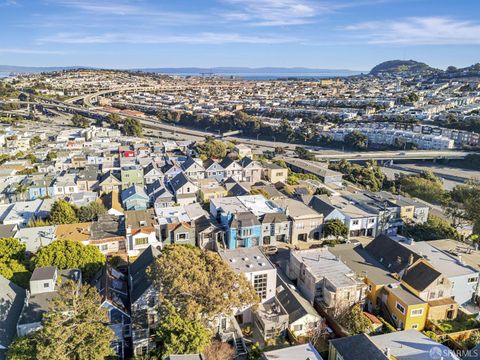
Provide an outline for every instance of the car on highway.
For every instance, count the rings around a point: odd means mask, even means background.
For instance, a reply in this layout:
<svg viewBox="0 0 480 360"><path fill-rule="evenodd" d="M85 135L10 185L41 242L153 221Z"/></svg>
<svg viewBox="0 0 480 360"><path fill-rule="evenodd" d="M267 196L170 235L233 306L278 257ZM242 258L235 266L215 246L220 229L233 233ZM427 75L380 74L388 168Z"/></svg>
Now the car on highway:
<svg viewBox="0 0 480 360"><path fill-rule="evenodd" d="M264 254L269 255L273 255L277 254L278 250L278 248L276 246L272 245L267 245L263 247L263 250Z"/></svg>

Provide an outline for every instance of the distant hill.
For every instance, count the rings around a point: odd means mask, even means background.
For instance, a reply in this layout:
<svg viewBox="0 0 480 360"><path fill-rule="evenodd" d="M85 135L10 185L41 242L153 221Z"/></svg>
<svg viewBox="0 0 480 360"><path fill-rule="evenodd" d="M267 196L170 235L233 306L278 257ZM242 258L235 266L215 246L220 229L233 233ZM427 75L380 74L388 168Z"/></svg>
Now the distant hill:
<svg viewBox="0 0 480 360"><path fill-rule="evenodd" d="M442 70L430 67L430 66L424 63L411 60L392 60L390 61L382 62L374 67L370 72L371 75L388 74L413 73L420 74L424 73L441 72Z"/></svg>
<svg viewBox="0 0 480 360"><path fill-rule="evenodd" d="M291 76L348 76L360 74L360 72L346 69L321 69L297 67L292 68L272 67L251 68L249 67L220 67L204 68L200 67L162 68L141 68L119 69L120 70L140 71L145 72L174 75L174 74L189 75L199 75L203 73L211 73L219 75L235 75L239 76L246 75L260 75ZM80 69L84 68L95 69L90 67L80 66L56 67L28 67L20 66L0 65L0 72L5 73L36 73Z"/></svg>

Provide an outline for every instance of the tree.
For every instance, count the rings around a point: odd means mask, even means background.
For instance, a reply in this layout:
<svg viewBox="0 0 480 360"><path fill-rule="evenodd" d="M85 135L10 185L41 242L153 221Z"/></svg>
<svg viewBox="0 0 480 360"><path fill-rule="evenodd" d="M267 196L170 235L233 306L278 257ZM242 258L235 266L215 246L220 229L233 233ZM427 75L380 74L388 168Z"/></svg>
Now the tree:
<svg viewBox="0 0 480 360"><path fill-rule="evenodd" d="M367 136L363 134L359 131L358 130L354 130L346 135L345 135L344 139L344 143L356 149L361 150L366 150L368 146L368 140Z"/></svg>
<svg viewBox="0 0 480 360"><path fill-rule="evenodd" d="M233 360L235 357L235 351L232 346L227 343L222 342L215 339L211 344L207 346L203 352L206 360Z"/></svg>
<svg viewBox="0 0 480 360"><path fill-rule="evenodd" d="M136 119L134 119L130 117L128 117L124 122L122 130L123 134L129 136L134 136L141 137L143 131L141 123Z"/></svg>
<svg viewBox="0 0 480 360"><path fill-rule="evenodd" d="M55 151L49 151L46 156L46 159L47 161L51 161L57 158L57 152Z"/></svg>
<svg viewBox="0 0 480 360"><path fill-rule="evenodd" d="M74 207L66 201L62 199L58 199L60 200L55 201L51 209L49 217L49 221L54 225L67 224L77 223L78 219Z"/></svg>
<svg viewBox="0 0 480 360"><path fill-rule="evenodd" d="M35 255L32 260L35 267L55 266L60 269L69 269L76 268L81 270L84 278L89 279L94 276L97 272L105 263L105 257L95 245L84 245L80 242L68 240L56 240L46 246L41 248Z"/></svg>
<svg viewBox="0 0 480 360"><path fill-rule="evenodd" d="M41 143L41 139L38 135L33 137L32 138L29 143L31 147L34 147L40 143Z"/></svg>
<svg viewBox="0 0 480 360"><path fill-rule="evenodd" d="M343 326L348 330L351 335L356 335L362 333L367 333L371 331L371 322L364 314L359 304L353 306L349 309L346 309L340 316L339 320L342 326Z"/></svg>
<svg viewBox="0 0 480 360"><path fill-rule="evenodd" d="M22 287L27 288L30 275L30 273L27 269L27 262L25 258L25 252L26 246L17 239L13 238L0 238L0 275Z"/></svg>
<svg viewBox="0 0 480 360"><path fill-rule="evenodd" d="M191 320L187 319L178 313L174 306L171 303L165 302L159 307L162 309L160 316L160 321L156 333L156 337L161 359L165 359L168 355L177 354L183 354L202 353L211 340L213 333L199 320Z"/></svg>
<svg viewBox="0 0 480 360"><path fill-rule="evenodd" d="M337 219L326 220L323 227L324 235L326 237L334 236L336 239L341 238L346 238L348 235L348 228L341 220Z"/></svg>
<svg viewBox="0 0 480 360"><path fill-rule="evenodd" d="M77 114L73 115L73 116L71 120L73 125L76 127L87 128L90 124L89 120L84 117L84 116Z"/></svg>
<svg viewBox="0 0 480 360"><path fill-rule="evenodd" d="M247 356L247 360L258 360L262 359L263 352L259 344L257 343L255 343L250 349Z"/></svg>
<svg viewBox="0 0 480 360"><path fill-rule="evenodd" d="M480 204L480 180L472 180L463 185L456 186L450 193L450 202L447 206L447 213L452 216L455 216L459 218L473 223L474 227L473 232L480 235L480 206L477 205Z"/></svg>
<svg viewBox="0 0 480 360"><path fill-rule="evenodd" d="M417 241L423 241L443 239L454 239L459 237L459 235L455 228L452 227L449 222L438 217L430 214L426 223L423 224L407 225L406 230L407 235L411 237Z"/></svg>
<svg viewBox="0 0 480 360"><path fill-rule="evenodd" d="M297 156L301 159L310 160L314 160L315 158L315 156L308 150L303 147L299 146L297 146L294 151Z"/></svg>
<svg viewBox="0 0 480 360"><path fill-rule="evenodd" d="M80 222L87 222L96 221L100 215L101 215L105 214L107 210L106 209L101 203L96 202L92 202L88 204L83 206L82 206L77 210L76 214Z"/></svg>
<svg viewBox="0 0 480 360"><path fill-rule="evenodd" d="M427 171L418 175L406 175L402 174L398 177L397 184L398 182L397 188L413 197L417 197L428 202L435 203L442 203L443 200L446 194L444 190L442 181L431 172Z"/></svg>
<svg viewBox="0 0 480 360"><path fill-rule="evenodd" d="M323 187L320 186L315 189L314 195L324 195L331 196L331 193L327 188Z"/></svg>
<svg viewBox="0 0 480 360"><path fill-rule="evenodd" d="M216 140L212 138L207 138L205 142L198 143L196 148L200 156L204 155L205 159L211 158L222 159L227 155L228 148L226 143L222 141Z"/></svg>
<svg viewBox="0 0 480 360"><path fill-rule="evenodd" d="M84 285L79 285L73 281L68 281L61 285L57 296L50 301L50 310L43 315L42 325L41 329L25 338L21 337L15 340L8 351L7 358L15 360L40 359L79 360L101 360L114 355L110 345L115 338L114 332L107 326L108 320L108 313L106 309L100 307L101 298L95 288Z"/></svg>
<svg viewBox="0 0 480 360"><path fill-rule="evenodd" d="M237 274L222 260L218 254L210 251L205 251L195 247L178 245L171 245L166 247L150 269L150 274L162 298L172 303L179 312L189 320L202 319L211 319L220 314L228 315L232 314L233 310L258 303L259 299L252 286L242 274Z"/></svg>

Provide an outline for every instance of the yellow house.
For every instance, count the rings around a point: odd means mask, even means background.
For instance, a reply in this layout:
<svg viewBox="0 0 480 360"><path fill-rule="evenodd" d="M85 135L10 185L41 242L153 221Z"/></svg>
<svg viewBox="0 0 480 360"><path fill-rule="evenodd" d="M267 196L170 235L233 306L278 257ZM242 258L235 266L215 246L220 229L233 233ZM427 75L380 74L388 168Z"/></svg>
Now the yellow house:
<svg viewBox="0 0 480 360"><path fill-rule="evenodd" d="M281 182L285 183L287 179L288 175L288 169L282 167L278 165L273 163L268 163L270 164L266 164L264 171L264 175L267 180L274 184Z"/></svg>
<svg viewBox="0 0 480 360"><path fill-rule="evenodd" d="M382 301L385 305L391 317L392 322L396 324L396 327L402 330L413 329L420 331L424 329L426 323L428 311L428 303L414 295L401 284L397 283L384 287L382 295Z"/></svg>
<svg viewBox="0 0 480 360"><path fill-rule="evenodd" d="M228 195L228 191L223 187L214 179L198 179L199 189L199 195L202 201L203 202L207 202L211 200L211 199L225 197Z"/></svg>

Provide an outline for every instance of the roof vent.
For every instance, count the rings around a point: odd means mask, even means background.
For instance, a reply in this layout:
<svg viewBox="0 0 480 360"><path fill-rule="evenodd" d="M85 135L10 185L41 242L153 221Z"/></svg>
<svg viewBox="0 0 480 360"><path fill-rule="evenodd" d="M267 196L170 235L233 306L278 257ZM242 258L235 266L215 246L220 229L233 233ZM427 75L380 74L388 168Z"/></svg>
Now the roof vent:
<svg viewBox="0 0 480 360"><path fill-rule="evenodd" d="M243 260L245 261L249 261L249 258L248 257L244 257Z"/></svg>

